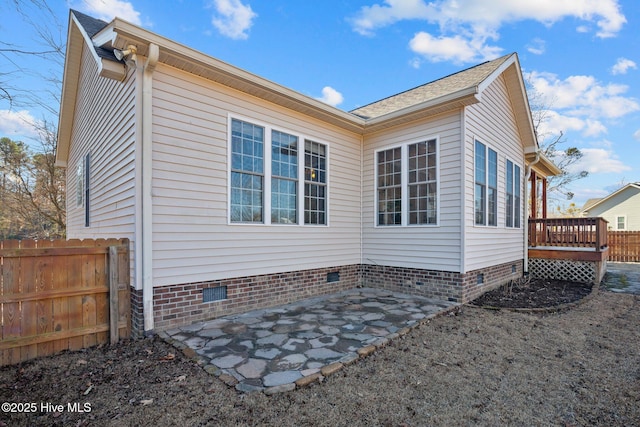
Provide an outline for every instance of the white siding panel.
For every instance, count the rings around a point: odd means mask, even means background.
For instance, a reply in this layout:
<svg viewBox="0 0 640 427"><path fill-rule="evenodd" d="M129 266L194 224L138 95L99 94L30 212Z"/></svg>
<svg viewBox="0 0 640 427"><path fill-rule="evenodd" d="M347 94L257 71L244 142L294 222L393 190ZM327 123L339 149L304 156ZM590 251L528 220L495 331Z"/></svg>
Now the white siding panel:
<svg viewBox="0 0 640 427"><path fill-rule="evenodd" d="M617 230L617 216L626 216L626 227L625 231L640 231L640 190L630 186L616 195L589 210L588 217L602 217L609 222L608 228L613 231Z"/></svg>
<svg viewBox="0 0 640 427"><path fill-rule="evenodd" d="M134 171L135 151L135 75L131 73L123 83L100 77L94 60L85 45L82 57L82 64L79 87L67 173L67 238L125 238L134 239L135 175ZM87 153L90 153L90 227L84 227L84 208L76 206L76 169Z"/></svg>
<svg viewBox="0 0 640 427"><path fill-rule="evenodd" d="M153 229L154 287L165 285L360 263L360 137L258 99L161 64L154 73L153 99ZM229 114L259 124L266 124L284 132L292 132L329 146L329 226L249 225L228 225L227 220L227 163L228 141L227 126Z"/></svg>
<svg viewBox="0 0 640 427"><path fill-rule="evenodd" d="M524 178L525 166L523 149L506 85L501 75L482 94L481 102L465 109L466 136L465 183L466 210L465 217L466 232L465 237L465 262L466 272L489 266L524 259L524 228L526 224L524 216ZM474 143L476 139L494 150L498 153L498 190L497 227L476 226L474 222ZM506 228L506 159L511 160L521 168L521 229Z"/></svg>
<svg viewBox="0 0 640 427"><path fill-rule="evenodd" d="M366 138L364 151L363 192L363 263L456 272L460 270L461 234L461 191L460 184L461 154L461 113L458 111L420 121L410 125L381 132ZM410 226L404 227L394 226L376 227L375 184L375 150L391 148L406 143L422 141L435 137L439 139L439 211L438 226Z"/></svg>

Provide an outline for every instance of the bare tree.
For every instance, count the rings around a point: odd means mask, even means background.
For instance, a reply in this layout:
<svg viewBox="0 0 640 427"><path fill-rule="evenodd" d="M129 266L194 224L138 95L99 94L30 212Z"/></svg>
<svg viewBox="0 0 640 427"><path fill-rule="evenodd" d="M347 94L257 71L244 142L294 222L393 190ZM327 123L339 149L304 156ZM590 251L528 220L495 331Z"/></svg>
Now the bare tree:
<svg viewBox="0 0 640 427"><path fill-rule="evenodd" d="M0 41L0 56L2 60L0 76L0 100L8 104L9 108L36 108L49 118L27 124L37 136L30 144L5 138L0 138L0 171L1 175L0 238L15 237L35 237L40 238L63 237L65 233L65 171L55 167L55 152L57 141L57 130L53 123L58 121L65 47L65 32L56 15L45 0L13 0L5 6L13 8L29 31L28 39L36 42L30 46ZM34 77L43 82L45 89L37 91L23 84L20 77L25 75ZM23 58L37 59L37 66L25 66Z"/></svg>
<svg viewBox="0 0 640 427"><path fill-rule="evenodd" d="M566 200L571 200L574 195L568 188L569 184L588 176L588 171L582 170L578 171L574 171L574 165L584 156L578 147L572 146L561 148L567 142L563 130L556 134L541 132L542 127L549 119L549 115L552 110L552 102L545 101L543 94L537 91L531 83L527 83L527 89L534 127L543 154L554 162L562 172L560 175L547 178L548 185L547 190L550 198L561 196Z"/></svg>

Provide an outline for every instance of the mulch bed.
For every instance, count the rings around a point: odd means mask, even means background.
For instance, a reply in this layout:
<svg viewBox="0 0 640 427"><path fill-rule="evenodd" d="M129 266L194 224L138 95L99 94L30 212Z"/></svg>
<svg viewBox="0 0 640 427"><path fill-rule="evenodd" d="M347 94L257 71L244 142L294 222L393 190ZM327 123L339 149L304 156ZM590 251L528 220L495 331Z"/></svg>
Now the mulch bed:
<svg viewBox="0 0 640 427"><path fill-rule="evenodd" d="M524 279L511 282L484 294L470 304L483 307L518 309L534 309L560 307L564 305L576 302L588 295L592 292L593 285L583 283L560 280L538 279Z"/></svg>

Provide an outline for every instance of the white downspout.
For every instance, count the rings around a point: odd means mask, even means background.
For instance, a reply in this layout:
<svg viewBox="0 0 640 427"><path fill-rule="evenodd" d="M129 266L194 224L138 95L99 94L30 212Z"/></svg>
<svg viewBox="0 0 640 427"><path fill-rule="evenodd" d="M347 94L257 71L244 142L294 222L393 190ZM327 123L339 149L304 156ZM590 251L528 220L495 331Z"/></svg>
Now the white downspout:
<svg viewBox="0 0 640 427"><path fill-rule="evenodd" d="M153 291L153 256L152 223L153 219L152 178L152 77L159 57L159 47L151 42L148 48L148 56L144 66L142 85L142 184L142 276L143 302L144 324L145 334L154 330Z"/></svg>
<svg viewBox="0 0 640 427"><path fill-rule="evenodd" d="M524 222L525 220L524 233L524 263L523 270L524 274L528 274L528 259L529 261L528 252L529 222L528 223L529 216L529 181L531 174L532 168L535 164L539 162L540 158L540 150L538 149L535 154L537 154L535 158L526 168L526 172L524 185L525 193L524 197L525 203Z"/></svg>

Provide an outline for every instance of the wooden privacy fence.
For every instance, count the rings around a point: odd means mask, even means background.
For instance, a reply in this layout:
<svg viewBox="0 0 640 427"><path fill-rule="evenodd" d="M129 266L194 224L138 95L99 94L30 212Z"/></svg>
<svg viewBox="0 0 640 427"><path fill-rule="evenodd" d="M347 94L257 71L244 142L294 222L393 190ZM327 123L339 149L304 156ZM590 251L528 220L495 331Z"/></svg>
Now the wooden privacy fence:
<svg viewBox="0 0 640 427"><path fill-rule="evenodd" d="M130 337L129 239L94 240L18 240L0 241L0 366L16 363L41 356L50 355L67 349L75 350Z"/></svg>
<svg viewBox="0 0 640 427"><path fill-rule="evenodd" d="M609 247L609 261L626 262L640 262L640 231L608 231Z"/></svg>

